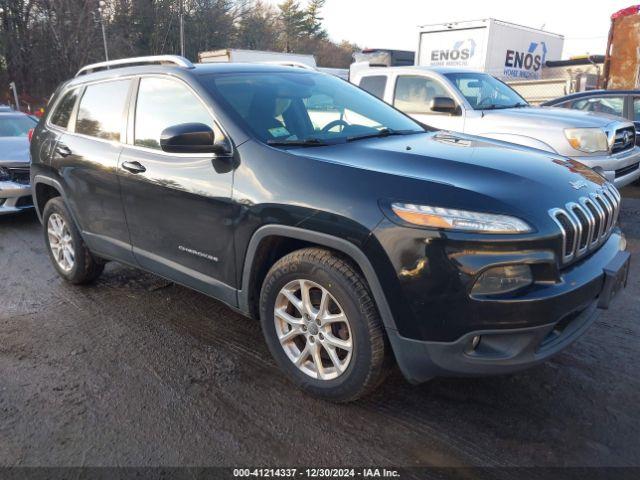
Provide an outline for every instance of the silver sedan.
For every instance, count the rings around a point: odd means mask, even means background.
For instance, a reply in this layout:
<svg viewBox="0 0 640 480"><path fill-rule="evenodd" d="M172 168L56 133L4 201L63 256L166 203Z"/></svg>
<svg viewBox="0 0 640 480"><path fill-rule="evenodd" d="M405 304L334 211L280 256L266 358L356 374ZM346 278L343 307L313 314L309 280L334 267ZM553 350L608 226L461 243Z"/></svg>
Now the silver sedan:
<svg viewBox="0 0 640 480"><path fill-rule="evenodd" d="M29 131L35 127L37 123L33 118L23 113L11 111L2 111L0 115L0 215L17 212L33 207L29 174L30 170L29 141Z"/></svg>

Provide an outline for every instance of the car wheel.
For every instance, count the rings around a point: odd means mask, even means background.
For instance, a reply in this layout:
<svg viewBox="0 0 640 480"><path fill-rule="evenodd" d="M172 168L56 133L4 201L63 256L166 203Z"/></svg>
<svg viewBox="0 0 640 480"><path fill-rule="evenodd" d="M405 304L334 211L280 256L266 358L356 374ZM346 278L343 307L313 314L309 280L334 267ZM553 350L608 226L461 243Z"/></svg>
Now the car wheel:
<svg viewBox="0 0 640 480"><path fill-rule="evenodd" d="M61 197L55 197L46 203L43 214L44 238L50 258L55 268L61 277L73 284L84 284L92 282L101 274L104 268L104 263L92 254L86 246Z"/></svg>
<svg viewBox="0 0 640 480"><path fill-rule="evenodd" d="M338 402L353 401L369 393L381 383L389 369L390 359L389 346L379 314L365 281L348 261L330 251L317 248L309 248L294 252L282 258L270 269L263 283L260 298L260 314L263 331L269 348L280 368L302 389L316 396Z"/></svg>

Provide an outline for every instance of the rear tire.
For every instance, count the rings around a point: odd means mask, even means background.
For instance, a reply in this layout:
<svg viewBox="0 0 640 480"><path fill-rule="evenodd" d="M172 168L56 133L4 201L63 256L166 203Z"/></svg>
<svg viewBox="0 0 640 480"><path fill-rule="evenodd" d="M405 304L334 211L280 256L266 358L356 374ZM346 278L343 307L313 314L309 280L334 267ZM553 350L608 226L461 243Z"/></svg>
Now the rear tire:
<svg viewBox="0 0 640 480"><path fill-rule="evenodd" d="M102 273L105 263L92 254L86 246L68 210L61 197L55 197L48 201L43 212L43 222L45 243L53 266L61 277L72 284L87 284L95 280Z"/></svg>
<svg viewBox="0 0 640 480"><path fill-rule="evenodd" d="M319 248L307 248L292 253L282 258L270 269L263 283L260 299L260 317L267 345L279 366L290 379L303 390L315 396L337 402L353 401L371 392L384 380L390 365L390 349L381 319L365 281L349 262L331 251Z"/></svg>

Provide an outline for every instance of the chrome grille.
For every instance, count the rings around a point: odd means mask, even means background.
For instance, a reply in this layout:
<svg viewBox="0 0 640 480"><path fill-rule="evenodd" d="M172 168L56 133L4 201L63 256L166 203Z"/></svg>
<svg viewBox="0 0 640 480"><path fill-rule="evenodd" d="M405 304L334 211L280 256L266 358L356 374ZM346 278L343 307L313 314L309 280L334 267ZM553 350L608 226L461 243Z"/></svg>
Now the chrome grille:
<svg viewBox="0 0 640 480"><path fill-rule="evenodd" d="M613 153L617 153L635 147L635 127L631 126L616 130L611 151Z"/></svg>
<svg viewBox="0 0 640 480"><path fill-rule="evenodd" d="M617 222L621 203L621 197L615 186L606 183L600 191L579 198L578 202L569 202L562 208L553 208L548 213L560 228L563 242L562 251L562 256L563 263L567 263L584 255L596 249L607 240Z"/></svg>

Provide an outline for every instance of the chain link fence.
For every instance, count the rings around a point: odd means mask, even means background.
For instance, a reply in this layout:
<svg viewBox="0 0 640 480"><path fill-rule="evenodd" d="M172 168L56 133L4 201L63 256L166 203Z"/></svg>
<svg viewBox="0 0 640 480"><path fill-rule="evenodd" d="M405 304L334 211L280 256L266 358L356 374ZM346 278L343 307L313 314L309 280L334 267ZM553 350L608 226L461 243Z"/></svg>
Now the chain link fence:
<svg viewBox="0 0 640 480"><path fill-rule="evenodd" d="M600 83L600 70L595 68L591 70L586 70L573 71L570 69L543 69L542 74L542 78L529 80L506 80L506 83L509 85L531 104L538 105L547 101L573 93L601 88Z"/></svg>

